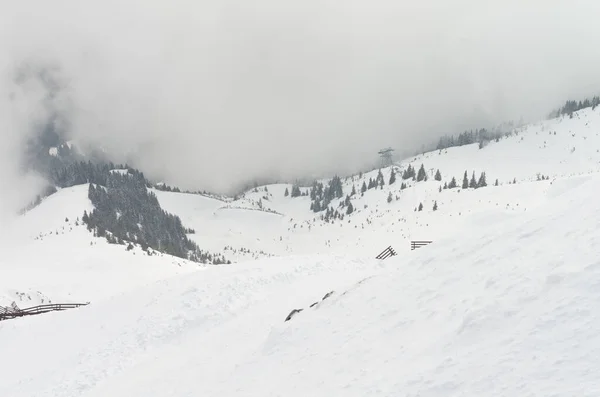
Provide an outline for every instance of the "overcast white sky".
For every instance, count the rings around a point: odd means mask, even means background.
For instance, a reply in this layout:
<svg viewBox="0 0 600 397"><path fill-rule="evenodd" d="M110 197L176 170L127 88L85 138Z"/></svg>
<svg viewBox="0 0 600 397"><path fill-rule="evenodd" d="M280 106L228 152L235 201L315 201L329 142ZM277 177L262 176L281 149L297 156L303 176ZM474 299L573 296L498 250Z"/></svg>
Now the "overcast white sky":
<svg viewBox="0 0 600 397"><path fill-rule="evenodd" d="M14 86L14 74L24 64L54 67L64 87L51 107L69 119L69 135L80 141L99 141L107 150L126 150L148 174L191 189L225 190L256 176L275 174L287 178L321 172L346 172L374 162L381 147L392 146L399 151L412 150L437 139L438 135L513 119L541 117L565 100L600 93L599 0L566 1L542 0L425 0L408 2L400 0L266 0L244 1L222 0L114 0L92 1L70 0L0 0L0 132L3 136L1 179L14 178L17 149L31 129L32 120L43 120L50 110L39 85Z"/></svg>

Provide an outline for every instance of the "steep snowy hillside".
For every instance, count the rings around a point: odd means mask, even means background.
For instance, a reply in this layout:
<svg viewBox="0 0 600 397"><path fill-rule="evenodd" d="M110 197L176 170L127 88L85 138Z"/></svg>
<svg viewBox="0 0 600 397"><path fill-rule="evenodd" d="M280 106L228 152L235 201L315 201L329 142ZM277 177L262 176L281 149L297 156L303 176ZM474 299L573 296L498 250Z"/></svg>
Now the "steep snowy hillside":
<svg viewBox="0 0 600 397"><path fill-rule="evenodd" d="M180 396L214 395L233 396L481 396L595 396L600 390L597 375L600 365L600 319L595 310L600 301L600 262L597 255L600 244L600 203L591 199L600 188L599 174L527 184L536 197L535 204L520 212L494 206L465 217L458 232L449 224L449 232L431 245L384 261L328 256L275 258L233 266L211 267L144 286L79 309L0 323L0 354L10 360L0 360L0 395L13 397ZM495 198L491 186L469 194ZM287 321L283 321L292 309L304 309ZM518 188L504 185L496 190Z"/></svg>

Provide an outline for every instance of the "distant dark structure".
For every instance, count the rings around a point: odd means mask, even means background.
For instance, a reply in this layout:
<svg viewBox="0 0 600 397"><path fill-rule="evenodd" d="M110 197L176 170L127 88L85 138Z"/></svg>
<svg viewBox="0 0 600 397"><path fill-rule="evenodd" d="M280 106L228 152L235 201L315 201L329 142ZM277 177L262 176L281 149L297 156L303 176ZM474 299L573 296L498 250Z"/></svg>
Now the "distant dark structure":
<svg viewBox="0 0 600 397"><path fill-rule="evenodd" d="M384 149L383 149L378 152L381 158L381 166L382 168L390 166L393 164L393 157L392 152L395 150L389 147Z"/></svg>

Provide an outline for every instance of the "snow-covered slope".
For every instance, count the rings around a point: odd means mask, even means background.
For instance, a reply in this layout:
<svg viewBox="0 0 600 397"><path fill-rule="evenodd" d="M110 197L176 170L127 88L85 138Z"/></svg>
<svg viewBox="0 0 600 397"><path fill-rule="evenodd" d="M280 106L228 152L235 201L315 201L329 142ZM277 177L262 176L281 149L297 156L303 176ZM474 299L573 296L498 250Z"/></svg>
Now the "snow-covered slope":
<svg viewBox="0 0 600 397"><path fill-rule="evenodd" d="M44 200L42 204L28 212L10 226L11 236L1 244L2 254L0 258L0 306L5 306L14 301L22 308L50 302L86 302L120 293L138 285L156 281L168 276L196 270L199 266L171 256L158 254L149 256L139 248L129 251L122 246L110 245L103 239L94 237L79 220L83 213L93 208L87 197L88 185L62 190Z"/></svg>
<svg viewBox="0 0 600 397"><path fill-rule="evenodd" d="M361 196L360 191L363 182L376 178L378 170L344 179L344 195L351 193L353 185L358 193L351 198L356 212L340 221L326 222L310 210L310 197L305 196L293 198L284 196L285 189L291 190L291 185L284 184L264 186L248 192L238 200L227 203L196 195L177 193L157 192L161 205L182 218L185 224L195 229L197 234L191 237L201 246L216 252L222 252L230 259L236 261L275 255L304 254L352 254L363 257L372 257L389 245L404 253L410 249L409 240L434 240L455 235L491 216L515 216L538 207L546 201L546 194L556 181L595 173L600 170L600 108L594 110L590 108L574 113L573 118L565 117L545 121L517 129L509 136L480 148L476 144L426 153L406 160L393 167L402 172L409 164L418 169L422 163L430 179L426 182L405 181L409 188L401 190L401 177L392 185L388 184L391 168L382 169L386 185L381 189L371 189ZM478 179L481 172L486 172L488 188L460 190L465 170L470 179L474 171ZM460 188L439 191L444 184L450 182L454 176ZM434 175L439 168L443 181L434 181ZM421 202L424 208L422 212L414 212ZM390 192L393 199L391 203L386 202ZM437 201L438 211L431 211ZM340 199L331 204L337 208Z"/></svg>
<svg viewBox="0 0 600 397"><path fill-rule="evenodd" d="M396 183L389 186L390 167L382 170L386 184L382 189L370 189L362 195L360 189L363 183L376 178L378 170L344 179L344 194L349 194L354 186L358 194L350 199L356 211L342 220L326 222L310 210L310 197L284 197L284 190L292 185L270 185L249 191L236 201L224 201L200 195L155 191L163 208L180 216L185 226L196 230L190 236L203 250L218 253L235 262L278 256L318 254L341 254L370 259L390 244L399 253L410 252L410 240L423 239L436 241L467 233L488 222L522 215L546 203L557 183L577 183L578 176L594 174L600 169L600 109L575 112L573 118L563 117L516 129L512 135L479 149L477 144L423 154L397 164L398 176ZM55 299L88 300L126 290L131 285L155 280L198 266L166 255L148 256L139 250L128 251L122 246L110 246L102 239L94 238L77 219L92 206L86 196L87 185L61 190L20 218L11 228L11 239L3 248L4 253L0 259L0 271L6 275L0 282L0 305L31 298L31 303ZM465 170L469 176L486 171L488 188L439 190L454 177L460 186ZM410 164L418 169L422 163L430 176L427 182L404 181L409 185L402 191L400 173ZM443 181L435 181L433 175L439 168ZM549 177L538 182L538 174ZM424 211L415 211L421 202ZM337 207L340 200L334 200L332 206ZM438 211L431 210L437 201ZM500 186L493 186L497 178Z"/></svg>
<svg viewBox="0 0 600 397"><path fill-rule="evenodd" d="M450 395L473 396L595 396L600 390L597 374L600 364L600 318L595 313L600 300L600 264L597 254L600 244L600 203L591 199L600 189L600 175L558 180L540 195L537 205L521 213L483 211L463 225L460 233L437 240L430 246L383 261L335 256L301 256L271 259L230 266L208 267L191 274L169 278L79 309L0 323L0 353L9 360L0 360L0 395L13 396L185 396L208 395L245 396L446 396ZM288 322L283 321L292 309L304 308ZM335 291L328 299L320 301L329 291Z"/></svg>
<svg viewBox="0 0 600 397"><path fill-rule="evenodd" d="M92 236L77 218L91 209L86 185L61 190L21 217L3 234L0 259L0 306L15 302L22 307L51 302L93 302L89 307L0 322L0 357L10 357L0 361L0 396L193 396L200 395L255 396L371 396L523 395L544 396L598 395L600 383L595 380L600 364L599 317L593 313L600 302L600 263L596 257L600 244L600 204L594 199L600 188L600 109L586 109L567 117L528 126L482 148L472 145L427 153L393 165L399 171L396 183L389 186L390 168L382 169L386 185L359 193L363 182L376 178L378 170L342 179L345 195L355 187L358 193L350 199L356 211L342 219L326 221L310 210L310 197L285 197L286 184L259 187L230 202L198 195L155 191L163 209L180 216L185 226L196 230L191 236L203 250L221 253L239 263L229 266L206 267L166 255L150 255L136 248L130 251ZM463 173L486 172L488 187L476 189L440 189L454 177L461 186ZM423 164L430 178L427 182L406 181L408 188L402 190L400 173L410 164L417 169ZM400 255L382 262L373 257L390 244ZM432 245L411 252L408 243L415 239L434 240ZM303 309L288 322L283 321L293 309ZM442 181L432 178L439 168ZM331 202L342 213L340 200Z"/></svg>

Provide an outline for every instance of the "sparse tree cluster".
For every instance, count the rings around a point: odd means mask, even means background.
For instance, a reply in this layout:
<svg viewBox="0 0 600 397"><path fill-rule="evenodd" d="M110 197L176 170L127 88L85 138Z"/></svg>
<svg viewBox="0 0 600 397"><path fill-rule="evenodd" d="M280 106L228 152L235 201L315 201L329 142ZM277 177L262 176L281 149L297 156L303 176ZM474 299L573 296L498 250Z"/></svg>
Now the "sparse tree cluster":
<svg viewBox="0 0 600 397"><path fill-rule="evenodd" d="M591 99L587 98L582 101L567 100L563 106L556 110L550 113L549 118L553 118L558 117L564 115L568 115L572 118L573 113L583 109L591 107L595 110L595 109L600 103L600 97L595 96Z"/></svg>
<svg viewBox="0 0 600 397"><path fill-rule="evenodd" d="M327 209L332 200L342 198L343 196L343 188L341 178L338 176L334 176L329 182L327 186L324 186L323 183L315 181L310 191L311 203L310 209L314 212L320 212Z"/></svg>
<svg viewBox="0 0 600 397"><path fill-rule="evenodd" d="M166 184L161 184L163 183L159 184L156 184L153 186L156 190L170 192L181 193L181 190L177 187L172 187Z"/></svg>
<svg viewBox="0 0 600 397"><path fill-rule="evenodd" d="M487 143L493 140L499 141L500 138L509 134L506 130L501 130L493 132L484 128L480 129L465 131L456 136L452 135L446 135L440 138L437 146L437 150L441 150L449 148L479 143L479 149L483 148ZM509 127L512 123L508 123Z"/></svg>
<svg viewBox="0 0 600 397"><path fill-rule="evenodd" d="M463 177L462 188L465 189L471 188L475 189L487 186L486 172L481 172L479 179L476 179L474 170L471 177L469 180L467 171L466 170ZM456 180L453 178L450 184L448 188L456 187Z"/></svg>
<svg viewBox="0 0 600 397"><path fill-rule="evenodd" d="M292 186L291 195L292 198L299 197L302 195L302 192L299 186L295 184Z"/></svg>
<svg viewBox="0 0 600 397"><path fill-rule="evenodd" d="M404 170L402 177L403 180L414 179L416 178L416 172L413 166L409 164L406 170Z"/></svg>

